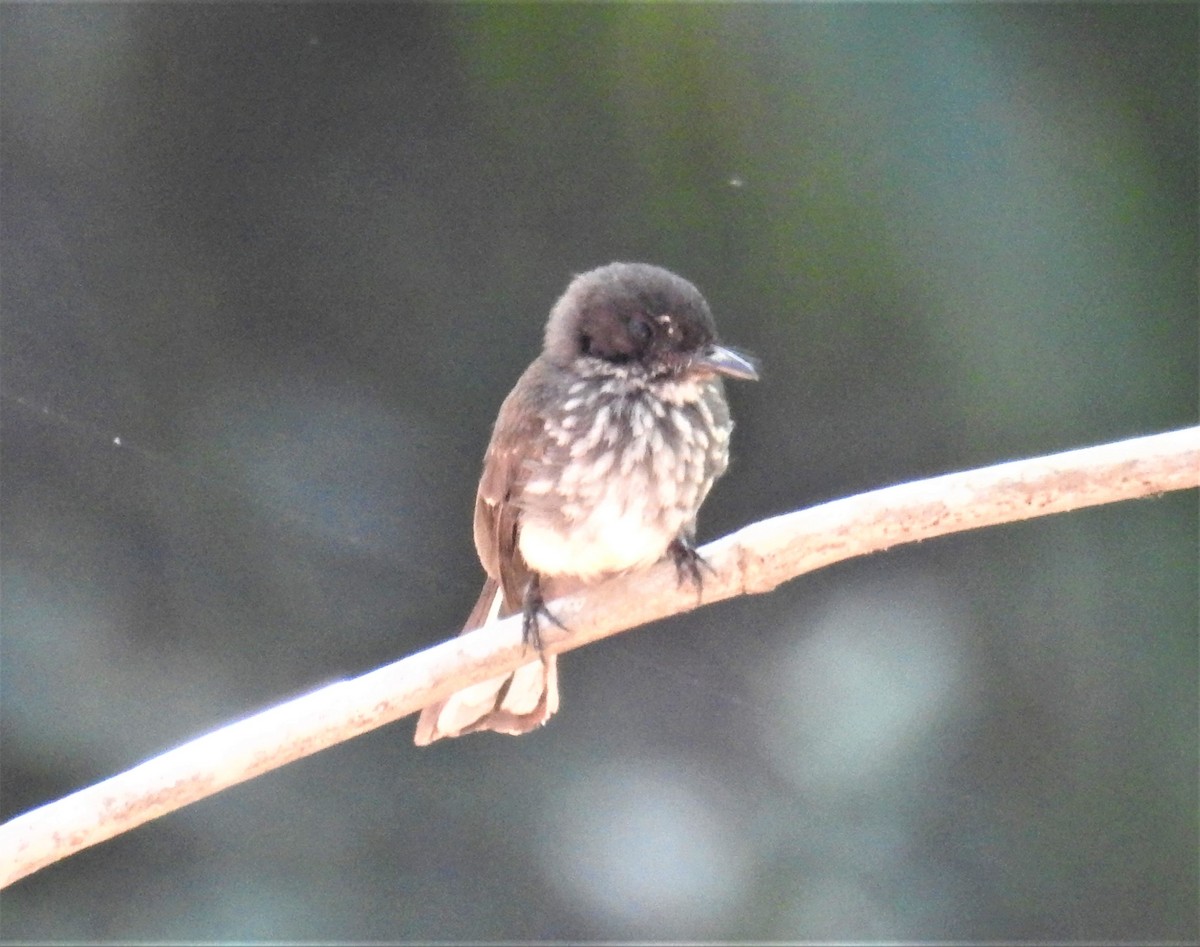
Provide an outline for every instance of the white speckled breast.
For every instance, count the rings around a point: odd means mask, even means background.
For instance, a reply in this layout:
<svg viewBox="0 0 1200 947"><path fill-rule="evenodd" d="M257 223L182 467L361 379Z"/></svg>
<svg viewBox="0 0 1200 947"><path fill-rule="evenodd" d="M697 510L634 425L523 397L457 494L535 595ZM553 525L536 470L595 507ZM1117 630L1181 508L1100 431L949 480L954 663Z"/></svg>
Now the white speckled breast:
<svg viewBox="0 0 1200 947"><path fill-rule="evenodd" d="M695 514L715 480L726 469L731 426L719 379L630 382L628 375L574 381L561 412L547 422L544 456L531 460L522 493L521 529L517 544L524 559L533 570L550 574L569 574L588 579L649 565L662 558L672 538L694 527ZM586 400L600 405L594 412L579 410Z"/></svg>

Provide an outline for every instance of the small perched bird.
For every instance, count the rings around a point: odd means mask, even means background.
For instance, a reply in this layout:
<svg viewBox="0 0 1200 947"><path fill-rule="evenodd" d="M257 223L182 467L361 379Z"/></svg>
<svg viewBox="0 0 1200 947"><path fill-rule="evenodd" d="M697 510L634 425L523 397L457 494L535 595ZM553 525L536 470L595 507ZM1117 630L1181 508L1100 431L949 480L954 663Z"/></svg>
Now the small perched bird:
<svg viewBox="0 0 1200 947"><path fill-rule="evenodd" d="M542 349L502 404L485 457L475 508L474 539L488 579L463 631L523 611L526 642L538 644L539 658L509 674L467 688L422 711L414 734L417 745L484 729L519 735L544 724L559 706L556 656L541 654L537 619L548 615L543 601L618 573L652 564L670 554L680 573L700 584L699 557L693 545L697 513L715 480L726 470L732 424L720 376L757 380L757 369L748 358L717 343L714 321L704 298L690 282L664 269L641 263L614 263L577 276L550 312Z"/></svg>

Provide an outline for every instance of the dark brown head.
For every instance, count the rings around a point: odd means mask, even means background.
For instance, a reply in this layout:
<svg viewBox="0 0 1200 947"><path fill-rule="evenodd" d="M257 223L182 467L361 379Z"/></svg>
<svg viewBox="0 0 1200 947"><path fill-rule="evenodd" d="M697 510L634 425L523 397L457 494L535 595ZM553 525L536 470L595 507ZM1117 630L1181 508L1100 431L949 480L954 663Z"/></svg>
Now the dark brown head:
<svg viewBox="0 0 1200 947"><path fill-rule="evenodd" d="M545 334L544 358L563 367L592 368L599 374L619 367L654 378L678 378L690 375L719 375L752 380L759 376L750 359L718 344L713 318L705 299L690 282L660 267L639 263L612 263L576 277L551 311Z"/></svg>

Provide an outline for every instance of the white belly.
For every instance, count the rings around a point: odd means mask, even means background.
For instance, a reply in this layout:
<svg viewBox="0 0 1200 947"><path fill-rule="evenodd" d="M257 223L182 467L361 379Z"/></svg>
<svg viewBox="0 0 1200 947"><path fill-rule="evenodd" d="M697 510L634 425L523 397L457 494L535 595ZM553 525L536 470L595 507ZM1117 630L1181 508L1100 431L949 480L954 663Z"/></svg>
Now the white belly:
<svg viewBox="0 0 1200 947"><path fill-rule="evenodd" d="M528 517L523 521L518 542L522 556L532 569L547 575L570 575L591 580L604 575L647 566L662 558L669 544L684 526L682 514L665 523L660 510L648 516L645 506L646 493L629 496L623 504L608 494L582 518L563 530L553 517Z"/></svg>

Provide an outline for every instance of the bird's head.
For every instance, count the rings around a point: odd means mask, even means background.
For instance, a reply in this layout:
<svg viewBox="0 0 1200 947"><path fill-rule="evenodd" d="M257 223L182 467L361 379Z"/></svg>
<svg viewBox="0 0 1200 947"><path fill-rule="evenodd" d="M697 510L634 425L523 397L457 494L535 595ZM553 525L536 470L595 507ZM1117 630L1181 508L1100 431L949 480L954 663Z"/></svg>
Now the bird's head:
<svg viewBox="0 0 1200 947"><path fill-rule="evenodd" d="M707 302L692 283L660 267L639 263L613 263L577 276L551 311L545 334L545 357L555 364L590 369L589 374L626 374L666 380L719 375L750 380L759 378L754 363L747 357L717 342L715 324Z"/></svg>

